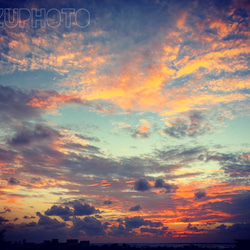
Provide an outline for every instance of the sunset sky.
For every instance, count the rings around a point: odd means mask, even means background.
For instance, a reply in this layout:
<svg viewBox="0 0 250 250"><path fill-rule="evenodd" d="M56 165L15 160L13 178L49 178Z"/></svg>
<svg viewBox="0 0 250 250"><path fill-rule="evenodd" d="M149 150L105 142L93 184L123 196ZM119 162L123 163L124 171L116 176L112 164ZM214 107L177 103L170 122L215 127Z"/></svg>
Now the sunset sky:
<svg viewBox="0 0 250 250"><path fill-rule="evenodd" d="M250 19L250 2L246 0L219 1L115 0L10 1L0 0L0 231L6 228L5 239L15 241L24 240L38 242L57 238L62 242L69 238L99 242L231 242L235 239L249 237L250 233Z"/></svg>

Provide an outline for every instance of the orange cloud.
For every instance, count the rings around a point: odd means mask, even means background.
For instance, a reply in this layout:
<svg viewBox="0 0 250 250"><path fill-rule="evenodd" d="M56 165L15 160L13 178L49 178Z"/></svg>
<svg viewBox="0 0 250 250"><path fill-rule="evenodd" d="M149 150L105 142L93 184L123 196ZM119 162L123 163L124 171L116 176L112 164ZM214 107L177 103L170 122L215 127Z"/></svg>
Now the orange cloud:
<svg viewBox="0 0 250 250"><path fill-rule="evenodd" d="M57 107L63 103L69 102L73 103L76 102L81 103L81 99L77 99L78 93L74 92L65 94L58 94L57 92L53 92L41 91L35 95L37 96L35 97L26 104L26 105L34 107L38 107L43 109L47 111L51 110L55 110Z"/></svg>
<svg viewBox="0 0 250 250"><path fill-rule="evenodd" d="M140 134L144 134L148 132L150 128L150 126L148 125L143 125L138 127L138 131Z"/></svg>
<svg viewBox="0 0 250 250"><path fill-rule="evenodd" d="M103 46L99 43L84 48L82 41L86 38L81 34L75 33L63 34L63 38L45 36L28 40L24 37L22 41L39 55L35 60L15 56L14 52L4 56L15 63L20 65L24 68L31 64L32 69L43 68L52 68L60 73L72 71L61 85L67 88L67 92L49 95L43 92L33 98L27 105L41 108L47 111L54 110L63 103L86 100L96 102L104 101L114 106L107 108L97 106L97 112L115 113L116 106L124 110L136 111L141 110L145 111L158 112L163 116L170 116L196 108L204 108L208 105L217 105L222 102L228 102L236 100L243 100L247 97L242 94L238 94L227 96L212 94L205 91L207 89L218 91L227 86L219 81L208 81L204 75L211 73L229 72L233 73L239 70L245 70L249 68L244 56L250 53L248 42L240 39L236 41L226 41L218 40L218 35L203 33L204 28L216 29L219 35L223 37L238 30L237 22L230 24L220 19L214 20L207 20L194 27L185 25L189 15L187 10L176 18L176 29L168 29L165 37L159 41L139 47L132 48L118 55L113 54L107 46ZM189 37L195 41L202 40L203 48L198 48L181 45L186 33L190 33ZM188 80L182 85L170 86L173 81L177 82L187 75L192 75L196 80ZM235 84L242 89L244 80L239 79L227 87L233 89ZM50 44L54 53L47 55L42 54L42 49L47 49ZM13 51L18 41L14 37L10 44ZM101 31L97 31L95 36L103 35ZM249 88L247 78L245 86ZM148 128L142 127L141 132Z"/></svg>
<svg viewBox="0 0 250 250"><path fill-rule="evenodd" d="M26 197L25 195L9 194L8 196L7 194L6 201L5 200L4 204L9 205L16 205L21 206L25 204L19 202L20 199L22 199Z"/></svg>

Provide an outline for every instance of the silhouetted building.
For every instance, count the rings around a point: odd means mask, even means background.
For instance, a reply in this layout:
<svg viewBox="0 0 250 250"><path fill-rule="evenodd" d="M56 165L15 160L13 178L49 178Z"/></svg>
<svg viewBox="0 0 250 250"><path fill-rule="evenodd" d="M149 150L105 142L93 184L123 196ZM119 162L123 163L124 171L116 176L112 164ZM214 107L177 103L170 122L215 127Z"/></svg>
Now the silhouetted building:
<svg viewBox="0 0 250 250"><path fill-rule="evenodd" d="M250 239L237 239L235 240L236 246L236 248L242 250L249 250L250 248Z"/></svg>
<svg viewBox="0 0 250 250"><path fill-rule="evenodd" d="M50 243L50 240L44 240L43 243L45 245L50 245L51 241Z"/></svg>
<svg viewBox="0 0 250 250"><path fill-rule="evenodd" d="M66 243L68 246L75 245L73 246L78 245L78 239L68 239Z"/></svg>
<svg viewBox="0 0 250 250"><path fill-rule="evenodd" d="M80 241L80 246L83 247L89 247L90 243L89 241Z"/></svg>
<svg viewBox="0 0 250 250"><path fill-rule="evenodd" d="M52 239L52 242L51 243L55 245L58 244L59 244L59 240L57 239Z"/></svg>

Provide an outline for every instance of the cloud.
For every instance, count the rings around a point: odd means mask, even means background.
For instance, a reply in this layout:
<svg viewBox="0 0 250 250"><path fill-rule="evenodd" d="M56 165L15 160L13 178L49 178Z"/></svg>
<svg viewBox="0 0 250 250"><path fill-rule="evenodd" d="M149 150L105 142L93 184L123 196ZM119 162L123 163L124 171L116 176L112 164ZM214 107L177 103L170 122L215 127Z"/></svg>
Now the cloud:
<svg viewBox="0 0 250 250"><path fill-rule="evenodd" d="M75 218L71 221L73 221L73 226L72 230L75 231L79 232L80 231L84 231L87 235L92 236L103 235L107 234L105 233L103 224L99 220L92 216L90 217L88 216L82 219L78 218Z"/></svg>
<svg viewBox="0 0 250 250"><path fill-rule="evenodd" d="M139 125L137 129L131 129L133 133L132 132L132 137L135 138L141 137L142 138L147 138L149 137L149 133L150 127L149 125L141 125L140 127Z"/></svg>
<svg viewBox="0 0 250 250"><path fill-rule="evenodd" d="M34 92L30 91L23 91L18 88L0 85L0 122L5 121L5 123L11 124L12 123L16 120L21 121L32 118L37 118L42 114L42 110L38 108L34 108L26 105L31 99Z"/></svg>
<svg viewBox="0 0 250 250"><path fill-rule="evenodd" d="M7 213L7 212L11 212L11 209L7 207L4 207L4 211L1 211L0 214Z"/></svg>
<svg viewBox="0 0 250 250"><path fill-rule="evenodd" d="M72 202L65 203L66 206L65 207L54 205L50 208L45 211L45 215L50 216L59 216L66 221L69 221L70 219L69 217L74 215L75 216L80 216L89 215L93 214L100 213L100 210L96 209L95 208L95 207L90 205L86 203L83 206L82 203L80 201L76 200L75 200ZM72 208L72 209L70 208L71 206Z"/></svg>
<svg viewBox="0 0 250 250"><path fill-rule="evenodd" d="M250 201L250 192L248 191L242 191L243 186L241 185L239 180L239 184L237 184L238 188L238 194L233 196L229 195L228 195L229 200L224 202L212 202L208 203L211 208L215 211L220 211L224 213L232 215L232 216L225 221L229 222L228 221L233 223L246 222L250 221L250 209L248 205ZM223 187L219 187L217 192L218 192L217 196L219 196L224 193ZM231 189L235 188L235 183L233 183L232 186L229 184L224 187L225 190L228 190L229 186Z"/></svg>
<svg viewBox="0 0 250 250"><path fill-rule="evenodd" d="M36 90L27 90L0 85L0 112L1 134L0 165L2 177L0 199L3 204L14 204L15 213L21 218L31 196L36 204L46 197L55 198L60 196L85 199L87 204L82 201L53 206L38 218L39 223L22 224L25 229L29 228L28 235L32 239L32 229L39 228L39 236L50 237L70 228L72 223L64 227L57 225L63 220L71 220L78 216L93 216L100 221L79 218L79 227L88 230L90 235L95 235L94 228L101 233L104 229L115 236L126 235L147 234L164 235L163 227L151 228L154 224L140 218L132 218L118 222L116 210L124 217L131 211L140 211L143 204L142 216L166 223L178 223L185 220L204 222L219 221L226 224L249 220L249 197L245 197L249 175L249 152L226 154L227 149L242 152L250 145L236 145L239 141L230 141L230 136L224 137L222 132L212 138L212 142L197 137L213 132L214 126L219 126L216 113L221 109L221 117L225 119L246 114L248 109L249 89L249 9L233 0L229 4L192 2L179 3L160 1L133 2L114 5L112 1L103 3L97 7L93 0L86 4L93 13L91 28L81 32L75 29L31 29L3 29L0 40L1 72L14 74L1 75L1 82L26 87L35 86ZM119 133L115 139L112 134L108 135L109 125L113 122L127 128L130 136L141 139L148 138L146 145L139 140L131 140L135 145L128 145L131 139ZM188 229L178 224L176 236L196 235L197 225L190 225ZM156 133L151 124L144 121L137 122L138 117L156 121L168 138ZM231 143L219 149L223 153L213 152L214 142L225 138ZM98 123L98 127L90 137L90 132L82 122ZM97 143L101 134L104 141L100 143L102 148L87 144L88 140ZM93 204L105 205L105 213L99 215L100 211ZM51 234L44 234L46 224L57 229L49 230ZM66 127L58 129L49 125L53 123ZM144 195L133 191L153 190ZM106 216L110 219L111 226L104 223ZM79 232L76 228L74 233L61 234L73 236ZM81 107L67 108L71 104L85 106ZM166 197L158 194L163 192L172 193ZM206 185L206 194L198 190ZM79 112L83 115L79 119L74 115ZM172 181L178 184L179 192L174 192L177 188ZM124 146L120 151L115 144ZM26 197L16 196L28 192ZM142 25L147 31L141 32ZM52 216L60 216L54 221ZM117 155L130 155L123 158ZM102 117L102 123L96 121ZM12 210L11 217L16 218ZM130 148L126 153L123 148ZM51 114L45 111L56 111ZM229 124L234 126L238 121ZM22 204L17 199L23 199Z"/></svg>
<svg viewBox="0 0 250 250"><path fill-rule="evenodd" d="M177 186L176 186L172 184L173 185L166 183L165 182L165 181L161 179L157 179L155 182L154 187L157 188L164 188L166 189L166 193L169 193L175 191L177 188Z"/></svg>
<svg viewBox="0 0 250 250"><path fill-rule="evenodd" d="M126 229L127 229L131 230L135 228L140 228L142 226L159 227L160 227L164 225L160 222L153 222L149 220L144 220L143 218L139 216L134 216L136 217L126 217L124 222L125 224Z"/></svg>
<svg viewBox="0 0 250 250"><path fill-rule="evenodd" d="M8 182L8 184L13 185L19 185L20 183L21 182L14 177L11 177Z"/></svg>
<svg viewBox="0 0 250 250"><path fill-rule="evenodd" d="M100 213L100 210L96 209L95 208L95 207L88 204L86 204L82 205L79 201L75 201L73 206L74 210L74 215L82 216L85 215L89 215L97 213Z"/></svg>
<svg viewBox="0 0 250 250"><path fill-rule="evenodd" d="M31 222L25 225L27 227L36 227L37 225L37 223L35 222Z"/></svg>
<svg viewBox="0 0 250 250"><path fill-rule="evenodd" d="M72 216L73 215L73 211L68 207L66 206L64 207L53 205L51 208L45 211L45 215L50 216L59 216L66 221L70 220L69 219L69 216Z"/></svg>
<svg viewBox="0 0 250 250"><path fill-rule="evenodd" d="M32 219L37 218L35 216L31 216L31 217L28 216L24 216L23 219Z"/></svg>
<svg viewBox="0 0 250 250"><path fill-rule="evenodd" d="M143 233L149 233L157 235L163 235L167 232L168 228L169 227L163 227L162 229L152 228L140 228L140 232Z"/></svg>
<svg viewBox="0 0 250 250"><path fill-rule="evenodd" d="M31 100L27 103L27 106L36 107L40 108L46 111L53 110L54 110L60 105L64 103L68 104L89 105L89 102L85 101L84 101L78 97L77 98L78 93L72 93L62 94L55 91L47 91L43 90L45 91L36 92L33 96Z"/></svg>
<svg viewBox="0 0 250 250"><path fill-rule="evenodd" d="M144 138L148 138L149 136L149 130L151 129L151 125L149 124L147 120L141 119L140 121L141 125L138 125L136 129L128 128L126 128L132 130L133 134L132 135L133 138L141 137Z"/></svg>
<svg viewBox="0 0 250 250"><path fill-rule="evenodd" d="M45 125L40 124L36 124L34 128L32 129L26 127L22 127L20 131L18 131L16 135L7 142L12 146L17 146L30 145L31 143L44 141L47 140L52 140L56 139L60 137L60 133L57 131Z"/></svg>
<svg viewBox="0 0 250 250"><path fill-rule="evenodd" d="M105 205L109 205L113 204L113 202L109 200L106 200L102 203Z"/></svg>
<svg viewBox="0 0 250 250"><path fill-rule="evenodd" d="M88 141L92 141L99 142L100 140L96 137L92 137L79 134L75 134L75 136L79 137L81 139Z"/></svg>
<svg viewBox="0 0 250 250"><path fill-rule="evenodd" d="M226 231L227 227L226 225L222 224L221 225L216 227L215 229L219 230L220 231Z"/></svg>
<svg viewBox="0 0 250 250"><path fill-rule="evenodd" d="M249 152L241 153L227 153L213 152L209 152L204 159L206 161L216 161L221 165L221 169L225 171L226 174L227 172L234 181L236 177L242 177L247 176L249 172L250 162Z"/></svg>
<svg viewBox="0 0 250 250"><path fill-rule="evenodd" d="M120 222L118 226L111 226L109 229L111 230L108 234L115 237L125 236L127 237L131 235L135 235L134 234L133 230L132 232L126 228L121 224L120 225Z"/></svg>
<svg viewBox="0 0 250 250"><path fill-rule="evenodd" d="M208 133L211 129L211 127L205 119L201 111L192 110L182 115L186 116L185 118L181 118L177 117L171 119L168 123L169 125L164 128L164 133L172 137L179 139L187 136L190 137L195 137Z"/></svg>
<svg viewBox="0 0 250 250"><path fill-rule="evenodd" d="M215 233L221 238L228 238L228 237L236 239L248 239L250 231L250 224L248 223L235 223L227 227L225 224L222 224L214 229Z"/></svg>
<svg viewBox="0 0 250 250"><path fill-rule="evenodd" d="M138 211L142 209L142 208L139 204L137 205L136 205L130 208L129 211Z"/></svg>
<svg viewBox="0 0 250 250"><path fill-rule="evenodd" d="M204 191L199 191L194 194L196 200L197 199L201 199L205 197L206 197L206 192Z"/></svg>
<svg viewBox="0 0 250 250"><path fill-rule="evenodd" d="M5 224L3 223L9 222L9 220L4 218L5 217L0 216L0 225Z"/></svg>
<svg viewBox="0 0 250 250"><path fill-rule="evenodd" d="M192 226L190 222L187 227L187 230L191 231L200 232L205 230L203 229L199 229L195 226Z"/></svg>
<svg viewBox="0 0 250 250"><path fill-rule="evenodd" d="M52 219L47 216L43 215L39 212L38 212L35 214L39 217L38 224L40 226L42 226L47 229L57 229L66 227L66 223L62 222L60 222L56 219Z"/></svg>
<svg viewBox="0 0 250 250"><path fill-rule="evenodd" d="M61 146L63 147L71 150L75 150L85 152L91 154L101 154L100 149L101 148L91 145L83 145L80 143L68 142L70 143L65 143L65 144Z"/></svg>
<svg viewBox="0 0 250 250"><path fill-rule="evenodd" d="M151 187L147 180L145 179L141 179L137 180L134 184L134 189L137 191L146 191L150 189Z"/></svg>
<svg viewBox="0 0 250 250"><path fill-rule="evenodd" d="M122 129L130 134L132 138L149 138L151 126L148 121L144 119L140 119L140 123L136 126L132 126L124 122L112 123L118 125L120 129Z"/></svg>

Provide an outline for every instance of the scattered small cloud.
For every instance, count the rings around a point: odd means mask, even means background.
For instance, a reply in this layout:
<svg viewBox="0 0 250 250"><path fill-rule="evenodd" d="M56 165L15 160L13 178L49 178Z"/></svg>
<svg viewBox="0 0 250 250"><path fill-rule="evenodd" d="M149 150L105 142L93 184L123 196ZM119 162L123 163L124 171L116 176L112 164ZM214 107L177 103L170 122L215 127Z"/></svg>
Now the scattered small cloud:
<svg viewBox="0 0 250 250"><path fill-rule="evenodd" d="M204 191L197 191L194 195L196 200L197 199L201 199L205 197L206 197L206 192Z"/></svg>
<svg viewBox="0 0 250 250"><path fill-rule="evenodd" d="M8 184L13 185L19 185L20 183L21 182L14 177L11 177L8 182Z"/></svg>
<svg viewBox="0 0 250 250"><path fill-rule="evenodd" d="M139 211L143 208L139 205L140 204L136 205L130 208L129 211Z"/></svg>
<svg viewBox="0 0 250 250"><path fill-rule="evenodd" d="M105 205L109 205L113 204L113 202L109 200L106 200L102 203Z"/></svg>
<svg viewBox="0 0 250 250"><path fill-rule="evenodd" d="M141 179L137 180L134 184L134 189L137 191L146 191L150 189L151 187L149 183L146 179Z"/></svg>

